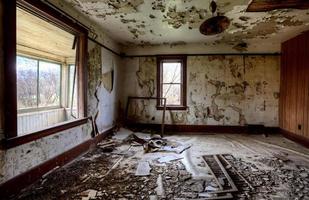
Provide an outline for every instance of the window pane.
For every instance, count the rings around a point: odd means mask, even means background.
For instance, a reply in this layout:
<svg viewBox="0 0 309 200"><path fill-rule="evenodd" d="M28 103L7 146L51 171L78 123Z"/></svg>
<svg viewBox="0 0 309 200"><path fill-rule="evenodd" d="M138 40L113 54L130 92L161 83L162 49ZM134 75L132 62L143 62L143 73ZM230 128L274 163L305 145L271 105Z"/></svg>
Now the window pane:
<svg viewBox="0 0 309 200"><path fill-rule="evenodd" d="M181 83L181 63L177 62L170 63L166 62L164 62L163 65L163 83Z"/></svg>
<svg viewBox="0 0 309 200"><path fill-rule="evenodd" d="M75 77L75 83L74 80L74 73L76 73L75 70L75 65L69 65L69 96L68 94L69 102L68 107L71 108L72 106L72 114L75 116L77 116L77 89L76 74ZM73 98L73 106L72 103L72 96ZM73 89L73 84L74 86L74 92Z"/></svg>
<svg viewBox="0 0 309 200"><path fill-rule="evenodd" d="M163 94L162 92L163 96L161 96L166 98L166 105L181 105L181 85L179 84L163 84Z"/></svg>
<svg viewBox="0 0 309 200"><path fill-rule="evenodd" d="M37 60L32 59L23 57L17 56L17 105L18 109L30 108L37 107Z"/></svg>
<svg viewBox="0 0 309 200"><path fill-rule="evenodd" d="M61 66L58 64L41 61L39 61L39 106L42 107L51 106L55 106L60 105L60 91L61 71Z"/></svg>

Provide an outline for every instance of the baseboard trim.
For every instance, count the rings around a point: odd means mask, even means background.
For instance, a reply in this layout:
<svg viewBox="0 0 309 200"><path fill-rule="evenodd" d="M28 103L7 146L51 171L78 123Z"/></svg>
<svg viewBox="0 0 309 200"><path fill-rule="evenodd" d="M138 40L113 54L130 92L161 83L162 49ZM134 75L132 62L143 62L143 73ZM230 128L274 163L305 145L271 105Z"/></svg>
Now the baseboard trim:
<svg viewBox="0 0 309 200"><path fill-rule="evenodd" d="M289 139L306 147L307 148L309 148L309 138L307 138L301 135L298 135L296 134L283 129L280 129L280 133L285 137Z"/></svg>
<svg viewBox="0 0 309 200"><path fill-rule="evenodd" d="M17 193L26 187L32 184L41 178L45 174L59 166L60 167L68 163L76 158L80 155L88 151L98 143L108 136L109 134L113 133L114 127L101 133L93 138L86 141L59 155L42 163L23 173L5 182L0 185L0 199L4 198Z"/></svg>
<svg viewBox="0 0 309 200"><path fill-rule="evenodd" d="M279 133L279 128L277 127L256 127L258 128L247 126L238 126L210 125L192 125L172 124L166 124L165 127L165 134L179 133L194 134L220 133L265 133L269 134L274 133ZM133 124L128 124L127 127L134 129L150 129L158 131L162 130L161 129L161 124L153 124L139 123L135 123Z"/></svg>

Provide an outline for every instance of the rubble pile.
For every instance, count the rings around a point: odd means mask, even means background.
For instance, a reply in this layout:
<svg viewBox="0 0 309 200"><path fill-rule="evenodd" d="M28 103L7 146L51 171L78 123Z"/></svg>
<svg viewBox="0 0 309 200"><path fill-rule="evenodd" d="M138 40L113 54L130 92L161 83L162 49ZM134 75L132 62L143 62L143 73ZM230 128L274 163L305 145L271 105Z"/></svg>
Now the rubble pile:
<svg viewBox="0 0 309 200"><path fill-rule="evenodd" d="M247 160L227 154L200 155L203 162L196 164L205 172L205 176L197 177L190 173L184 160L186 151L192 146L185 143L168 140L157 135L148 135L140 133L135 133L126 135L110 138L98 144L96 148L70 164L57 169L45 176L38 182L11 199L40 199L44 200L55 199L79 199L83 200L104 199L119 199L123 200L132 199L148 199L152 200L169 199L179 200L192 199L201 199L205 200L216 199L281 199L285 197L289 199L309 199L308 168L296 164L288 159L286 154L276 154L272 157L254 157Z"/></svg>
<svg viewBox="0 0 309 200"><path fill-rule="evenodd" d="M242 175L253 185L254 189L253 191L248 187L242 187L242 192L237 195L238 199L246 198L267 199L273 199L281 193L281 196L285 196L288 199L309 199L309 195L308 168L301 166L292 167L288 165L290 161L284 158L280 158L276 155L272 158L262 158L254 160L271 168L269 169L260 169L256 164L252 163L246 162L240 158L236 158L232 156L226 157L233 165L237 170L242 172Z"/></svg>

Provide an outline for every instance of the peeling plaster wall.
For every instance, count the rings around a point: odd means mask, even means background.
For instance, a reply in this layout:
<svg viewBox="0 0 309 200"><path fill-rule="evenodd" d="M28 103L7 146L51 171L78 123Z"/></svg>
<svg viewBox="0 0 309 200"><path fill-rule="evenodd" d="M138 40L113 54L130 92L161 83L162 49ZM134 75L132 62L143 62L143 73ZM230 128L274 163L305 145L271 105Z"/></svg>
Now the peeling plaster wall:
<svg viewBox="0 0 309 200"><path fill-rule="evenodd" d="M88 70L89 74L88 79L88 115L94 117L97 126L99 131L101 132L115 125L117 117L118 112L119 92L118 88L121 74L119 69L120 67L121 61L120 57L117 56L96 44L90 41L88 43ZM110 72L113 71L113 88L110 93L104 86L105 82L104 84L103 74Z"/></svg>
<svg viewBox="0 0 309 200"><path fill-rule="evenodd" d="M119 67L121 62L120 58L90 41L89 40L88 65L89 74L88 77L88 106L89 116L97 114L96 123L100 132L110 128L114 125L117 117L118 96L119 92L118 86L119 76ZM62 153L91 138L91 134L92 128L89 122L88 124L84 125L60 132L56 134L22 145L4 151L0 151L0 184L46 161ZM102 74L111 70L114 70L113 90L109 93L103 86L101 79Z"/></svg>
<svg viewBox="0 0 309 200"><path fill-rule="evenodd" d="M167 123L171 124L226 125L261 124L267 126L278 126L278 103L279 89L280 69L279 56L189 56L187 62L187 95L188 109L185 111L167 111L166 118ZM156 57L140 57L136 58L125 58L123 68L125 74L124 85L127 86L123 91L123 105L125 105L128 96L156 96ZM161 123L162 111L156 111L156 101L136 100L131 103L129 109L129 118L138 122L147 123Z"/></svg>
<svg viewBox="0 0 309 200"><path fill-rule="evenodd" d="M92 128L90 123L51 135L7 150L0 150L0 184L22 173L27 171L36 166L86 141L91 138L91 134ZM98 115L97 124L100 131L110 128L115 122L117 110L115 105L118 105L117 98L117 91L118 84L116 81L119 76L118 66L121 61L112 54L104 49L100 48L99 47L102 67L102 74L114 68L114 89L110 94L102 86L97 86L96 81L92 84L88 84L92 87L94 85L96 89L89 90L89 96L88 106L92 113L92 108L95 104L93 99L95 90L99 100L98 107L99 114ZM50 0L56 5L63 9L76 18L86 24L89 23L98 36L98 40L107 46L117 51L119 47L118 45L93 24L85 19L64 3L63 1ZM0 100L0 141L4 136L3 129L3 100L2 102L3 82L3 41L2 37L3 31L1 29L0 36ZM2 28L2 22L3 18L2 13L2 1L0 1L0 27ZM95 73L95 78L100 77L100 73L96 75L95 71L90 74L91 78ZM89 50L93 48L94 44L89 41ZM96 60L97 56L94 56L94 60Z"/></svg>
<svg viewBox="0 0 309 200"><path fill-rule="evenodd" d="M67 130L42 138L32 142L28 143L6 150L3 156L3 165L0 171L0 184L40 164L62 153L91 138L90 134L91 126L88 124Z"/></svg>

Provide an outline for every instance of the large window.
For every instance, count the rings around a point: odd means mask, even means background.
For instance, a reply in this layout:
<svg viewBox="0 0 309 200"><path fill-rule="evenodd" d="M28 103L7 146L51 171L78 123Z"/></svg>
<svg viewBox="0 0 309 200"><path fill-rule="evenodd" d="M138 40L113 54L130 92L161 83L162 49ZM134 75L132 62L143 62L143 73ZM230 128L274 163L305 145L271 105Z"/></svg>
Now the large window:
<svg viewBox="0 0 309 200"><path fill-rule="evenodd" d="M87 39L88 31L82 26L63 14L49 6L45 2L33 0L19 0L15 1L5 0L3 6L4 15L8 18L3 22L5 29L3 36L4 62L3 79L1 83L4 89L4 112L5 118L4 127L6 136L5 147L9 148L29 142L82 124L87 123L86 104L86 86L85 79L87 44Z"/></svg>
<svg viewBox="0 0 309 200"><path fill-rule="evenodd" d="M17 70L17 106L18 110L23 110L39 108L53 107L60 106L60 96L61 74L61 65L59 64L21 56L17 56L16 68Z"/></svg>
<svg viewBox="0 0 309 200"><path fill-rule="evenodd" d="M186 57L182 56L166 56L162 57L158 57L158 74L157 72L158 78L158 97L166 98L166 103L167 109L186 109ZM162 106L162 101L158 101L158 106L159 110Z"/></svg>

